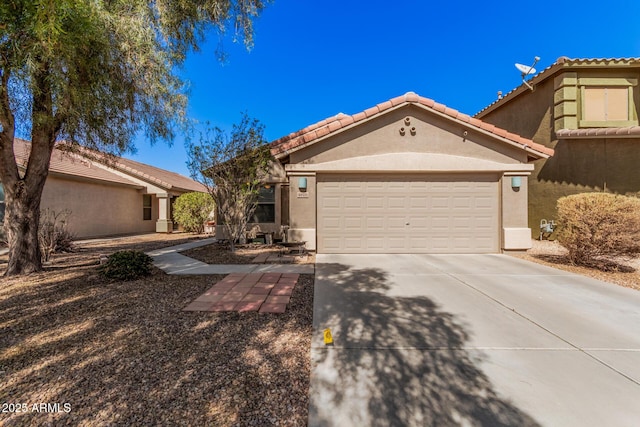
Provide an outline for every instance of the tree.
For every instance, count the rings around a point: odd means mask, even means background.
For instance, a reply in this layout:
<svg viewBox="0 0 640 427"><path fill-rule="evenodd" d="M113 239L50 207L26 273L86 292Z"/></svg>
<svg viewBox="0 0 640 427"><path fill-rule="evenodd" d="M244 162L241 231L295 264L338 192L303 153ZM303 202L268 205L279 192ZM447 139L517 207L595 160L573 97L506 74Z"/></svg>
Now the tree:
<svg viewBox="0 0 640 427"><path fill-rule="evenodd" d="M57 141L66 140L72 144L119 154L132 149L133 135L143 130L150 141L171 140L184 113L186 100L182 83L176 72L190 50L196 50L208 32L215 29L221 34L230 27L249 48L252 44L252 21L265 7L263 0L7 0L0 2L0 177L6 196L5 229L9 247L8 275L28 273L41 270L38 228L41 196L48 171L52 151ZM15 162L13 142L16 132L31 139L29 162L23 167Z"/></svg>
<svg viewBox="0 0 640 427"><path fill-rule="evenodd" d="M218 226L223 226L230 241L231 251L235 251L235 242L245 234L248 222L256 209L259 190L268 172L271 158L270 150L263 136L264 127L258 120L250 118L244 113L240 123L233 126L230 136L218 127L209 128L199 136L199 144L187 143L189 160L188 164L192 177L203 184L214 199L218 215Z"/></svg>
<svg viewBox="0 0 640 427"><path fill-rule="evenodd" d="M173 206L173 215L177 222L188 232L202 233L204 230L204 224L211 215L215 205L213 199L210 194L195 192L192 192L183 194L177 198Z"/></svg>

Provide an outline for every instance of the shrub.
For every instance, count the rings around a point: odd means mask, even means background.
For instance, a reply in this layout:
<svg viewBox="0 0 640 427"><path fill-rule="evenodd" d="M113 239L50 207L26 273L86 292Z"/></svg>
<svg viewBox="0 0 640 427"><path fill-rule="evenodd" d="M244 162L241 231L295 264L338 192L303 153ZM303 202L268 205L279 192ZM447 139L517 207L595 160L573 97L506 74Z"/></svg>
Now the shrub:
<svg viewBox="0 0 640 427"><path fill-rule="evenodd" d="M38 235L43 261L49 261L50 257L53 253L66 252L71 252L74 248L73 241L76 237L67 229L68 221L71 211L65 210L58 212L48 209L41 211Z"/></svg>
<svg viewBox="0 0 640 427"><path fill-rule="evenodd" d="M210 194L206 193L193 192L183 194L177 198L173 206L173 215L176 221L183 227L185 231L199 233L204 232L204 224L210 217L214 208L214 201Z"/></svg>
<svg viewBox="0 0 640 427"><path fill-rule="evenodd" d="M595 266L614 257L630 258L640 253L640 199L636 198L605 193L584 193L560 198L557 203L559 228L557 239L567 249L570 261L576 264Z"/></svg>
<svg viewBox="0 0 640 427"><path fill-rule="evenodd" d="M99 273L107 279L124 281L129 280L134 280L141 277L151 275L152 258L141 251L129 250L125 250L116 252L109 256L106 262L98 268Z"/></svg>

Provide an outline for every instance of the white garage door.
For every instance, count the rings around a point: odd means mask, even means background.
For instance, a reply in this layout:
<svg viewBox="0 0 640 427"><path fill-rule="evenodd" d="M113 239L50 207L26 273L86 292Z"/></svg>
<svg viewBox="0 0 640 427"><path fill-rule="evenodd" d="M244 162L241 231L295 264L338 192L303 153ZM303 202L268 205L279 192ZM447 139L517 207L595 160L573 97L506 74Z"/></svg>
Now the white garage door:
<svg viewBox="0 0 640 427"><path fill-rule="evenodd" d="M498 214L499 210L498 177L494 175L422 175L382 176L318 175L317 218L317 253L494 253L499 251Z"/></svg>

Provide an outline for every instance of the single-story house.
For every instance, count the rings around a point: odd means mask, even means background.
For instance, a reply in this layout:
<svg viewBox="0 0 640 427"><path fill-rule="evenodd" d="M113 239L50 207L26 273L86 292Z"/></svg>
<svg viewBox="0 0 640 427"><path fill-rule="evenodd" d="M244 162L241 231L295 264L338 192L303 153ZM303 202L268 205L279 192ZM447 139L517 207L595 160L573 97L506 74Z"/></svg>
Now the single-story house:
<svg viewBox="0 0 640 427"><path fill-rule="evenodd" d="M285 233L290 241L305 241L307 248L322 253L496 253L530 248L531 232L527 225L527 179L533 168L532 161L551 157L553 150L410 92L353 115L339 114L272 142L271 148L275 161L270 180L262 191L255 226L266 232Z"/></svg>
<svg viewBox="0 0 640 427"><path fill-rule="evenodd" d="M560 57L551 65L532 78L528 83L533 90L523 84L492 103L474 117L523 136L556 151L553 157L534 160L534 169L528 182L529 198L529 224L535 237L539 237L539 228L542 220L549 221L556 218L556 207L559 197L586 192L605 192L636 195L640 192L640 149L640 130L638 114L640 106L640 58L596 58L574 59Z"/></svg>
<svg viewBox="0 0 640 427"><path fill-rule="evenodd" d="M178 227L172 220L172 203L181 194L195 191L206 192L204 186L185 176L135 161L123 158L108 159L96 152L70 152L55 148L51 158L51 162L41 201L41 209L49 209L59 212L67 209L71 212L68 222L68 229L79 238L83 238L151 232L171 232ZM14 152L19 165L26 165L30 148L30 142L20 139L14 139ZM4 213L4 195L0 184L0 214Z"/></svg>

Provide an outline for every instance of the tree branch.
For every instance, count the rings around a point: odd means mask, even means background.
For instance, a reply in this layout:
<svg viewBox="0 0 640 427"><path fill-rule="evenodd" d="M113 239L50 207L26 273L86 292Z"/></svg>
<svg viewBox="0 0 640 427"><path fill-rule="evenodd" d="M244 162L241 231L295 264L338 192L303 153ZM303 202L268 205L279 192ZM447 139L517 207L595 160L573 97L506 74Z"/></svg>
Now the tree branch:
<svg viewBox="0 0 640 427"><path fill-rule="evenodd" d="M3 68L2 71L0 91L0 124L2 127L0 134L0 179L5 185L5 187L11 187L19 178L18 167L16 163L13 145L15 130L15 122L14 115L11 109L9 99L9 88L10 72L7 68Z"/></svg>

